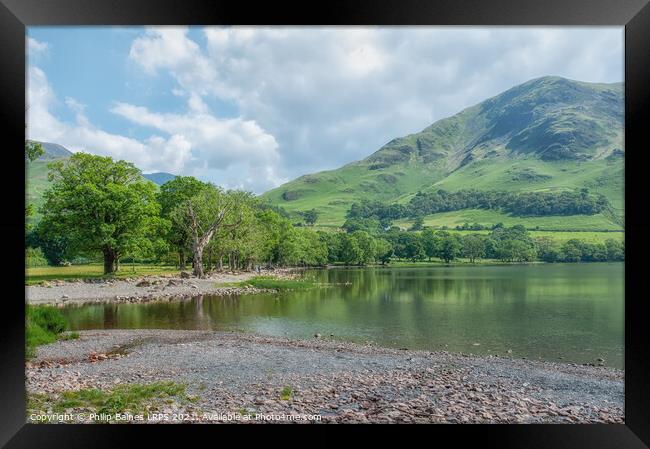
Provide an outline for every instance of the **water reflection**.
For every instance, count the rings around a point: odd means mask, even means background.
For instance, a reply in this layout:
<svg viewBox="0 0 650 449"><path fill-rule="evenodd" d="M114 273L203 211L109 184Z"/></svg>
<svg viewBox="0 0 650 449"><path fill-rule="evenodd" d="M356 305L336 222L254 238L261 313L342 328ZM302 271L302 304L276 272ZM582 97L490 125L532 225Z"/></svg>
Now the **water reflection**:
<svg viewBox="0 0 650 449"><path fill-rule="evenodd" d="M412 268L339 269L315 270L307 273L318 281L337 285L315 290L233 297L198 297L188 301L141 304L112 304L65 307L64 311L75 329L117 328L159 328L241 330L279 336L311 338L315 332L353 341L373 341L381 345L435 350L440 349L473 353L507 355L510 349L513 356L586 363L602 357L608 366L623 366L623 264L557 264L552 265Z"/></svg>

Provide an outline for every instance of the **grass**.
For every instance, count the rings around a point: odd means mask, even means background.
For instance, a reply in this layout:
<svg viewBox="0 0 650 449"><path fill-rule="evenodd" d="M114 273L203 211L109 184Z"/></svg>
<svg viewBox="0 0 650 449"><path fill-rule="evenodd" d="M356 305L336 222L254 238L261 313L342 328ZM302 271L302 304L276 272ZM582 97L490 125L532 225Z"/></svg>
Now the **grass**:
<svg viewBox="0 0 650 449"><path fill-rule="evenodd" d="M539 237L547 237L561 244L571 239L578 239L590 243L604 243L606 240L611 239L618 241L623 241L625 237L624 232L609 232L587 231L536 231L529 231L529 235L534 238ZM461 235L474 234L482 234L487 235L492 231L486 230L479 231L463 230L459 231L455 230L449 230L446 232L457 233Z"/></svg>
<svg viewBox="0 0 650 449"><path fill-rule="evenodd" d="M624 165L622 160L609 161L602 159L583 161L566 160L558 161L543 161L535 157L515 155L497 145L493 149L498 155L477 160L450 172L445 163L453 152L432 163L423 163L414 157L377 169L371 169L374 155L367 159L348 164L338 169L320 172L303 176L263 194L262 198L285 209L295 221L302 221L298 213L314 208L321 214L315 224L320 227L340 226L345 220L345 214L353 202L359 202L362 198L387 203L406 203L419 191L441 190L454 191L470 188L482 190L516 191L520 192L577 190L586 186L592 193L601 193L606 196L612 206L611 216L583 216L579 225L585 230L601 229L605 226L620 228L619 222L624 213ZM612 138L612 146L623 140L618 136ZM413 135L403 139L405 143L412 145ZM571 220L567 219L562 225L577 226ZM381 151L392 152L391 148L384 147ZM565 217L552 217L556 220L561 220ZM293 195L287 200L286 193Z"/></svg>
<svg viewBox="0 0 650 449"><path fill-rule="evenodd" d="M103 264L99 263L54 267L50 266L46 267L31 267L26 269L26 285L32 285L41 283L45 281L58 280L96 278L120 278L138 276L172 274L179 274L178 268L174 266L167 266L147 264L137 264L133 265L129 264L122 265L117 273L113 275L104 275L103 270Z"/></svg>
<svg viewBox="0 0 650 449"><path fill-rule="evenodd" d="M63 332L68 328L68 324L64 317L58 309L50 306L27 306L26 313L26 358L33 358L36 354L36 347L47 344L51 344L58 340L67 340L80 338L78 332L66 333Z"/></svg>
<svg viewBox="0 0 650 449"><path fill-rule="evenodd" d="M247 280L238 282L220 283L216 285L219 287L246 287L248 286L260 289L272 289L281 291L284 290L303 290L318 287L315 283L309 280L299 279L300 280L286 279L280 279L270 276L257 276Z"/></svg>
<svg viewBox="0 0 650 449"><path fill-rule="evenodd" d="M293 389L289 386L284 386L280 393L280 399L283 400L287 401L291 399L293 395Z"/></svg>
<svg viewBox="0 0 650 449"><path fill-rule="evenodd" d="M170 381L147 384L121 384L110 390L90 389L83 389L76 391L66 391L59 395L37 394L30 395L28 399L28 415L50 410L55 413L63 413L70 410L90 412L111 415L126 413L141 414L159 409L167 404L175 402L185 403L196 400L187 394L185 385Z"/></svg>
<svg viewBox="0 0 650 449"><path fill-rule="evenodd" d="M468 223L478 223L486 226L490 226L500 223L509 226L520 224L531 230L537 228L541 231L552 230L579 231L615 231L622 230L621 226L614 222L604 215L600 214L594 215L552 216L530 217L518 217L491 210L471 209L439 213L424 217L424 224L433 228L441 228L445 226L452 228ZM394 225L407 229L411 226L414 220L407 219L395 221Z"/></svg>

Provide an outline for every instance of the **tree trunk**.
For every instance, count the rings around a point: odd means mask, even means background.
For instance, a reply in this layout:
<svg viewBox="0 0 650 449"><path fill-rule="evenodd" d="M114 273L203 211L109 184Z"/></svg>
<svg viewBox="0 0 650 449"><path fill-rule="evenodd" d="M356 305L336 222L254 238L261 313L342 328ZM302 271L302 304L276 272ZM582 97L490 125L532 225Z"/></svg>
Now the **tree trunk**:
<svg viewBox="0 0 650 449"><path fill-rule="evenodd" d="M208 253L208 266L207 268L208 272L211 271L212 267L212 263L213 249L211 246Z"/></svg>
<svg viewBox="0 0 650 449"><path fill-rule="evenodd" d="M218 270L221 271L223 270L223 255L221 254L219 255L218 264Z"/></svg>
<svg viewBox="0 0 650 449"><path fill-rule="evenodd" d="M115 256L114 263L114 272L117 272L119 269L119 257Z"/></svg>
<svg viewBox="0 0 650 449"><path fill-rule="evenodd" d="M179 269L181 270L185 270L186 268L186 262L185 253L183 249L181 248L180 247L178 251L179 261Z"/></svg>
<svg viewBox="0 0 650 449"><path fill-rule="evenodd" d="M115 254L113 250L107 248L103 250L104 264L104 274L111 274L115 272Z"/></svg>
<svg viewBox="0 0 650 449"><path fill-rule="evenodd" d="M194 246L193 257L193 273L196 277L200 278L204 277L203 265L202 261L204 246L199 244Z"/></svg>

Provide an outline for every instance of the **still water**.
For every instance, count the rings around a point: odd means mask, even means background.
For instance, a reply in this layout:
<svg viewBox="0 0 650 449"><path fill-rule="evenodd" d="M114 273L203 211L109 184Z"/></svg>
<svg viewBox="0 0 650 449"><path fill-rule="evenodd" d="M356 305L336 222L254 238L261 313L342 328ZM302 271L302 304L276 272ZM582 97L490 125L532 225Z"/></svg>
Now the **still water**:
<svg viewBox="0 0 650 449"><path fill-rule="evenodd" d="M551 264L496 266L340 269L313 270L306 273L318 282L337 284L326 288L270 294L243 295L238 297L199 297L191 300L142 304L112 304L69 306L63 309L73 329L137 328L208 329L243 331L275 336L311 338L318 332L324 337L361 342L371 341L379 345L403 348L449 351L581 363L590 363L601 357L608 366L623 368L624 328L624 266L620 263L593 263L589 264Z"/></svg>

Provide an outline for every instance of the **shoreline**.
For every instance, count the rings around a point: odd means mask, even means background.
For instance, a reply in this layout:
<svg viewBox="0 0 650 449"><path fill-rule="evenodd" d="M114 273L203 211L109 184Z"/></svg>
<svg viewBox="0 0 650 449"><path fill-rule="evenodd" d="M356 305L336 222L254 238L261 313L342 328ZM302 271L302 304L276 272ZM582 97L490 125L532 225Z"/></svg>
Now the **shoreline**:
<svg viewBox="0 0 650 449"><path fill-rule="evenodd" d="M296 279L302 271L309 269L383 269L485 267L577 265L584 264L620 264L625 262L602 262L550 263L537 261L527 262L486 262L476 263L457 263L447 264L435 262L399 262L389 265L370 265L366 266L346 265L329 265L322 267L301 267L279 268L270 270L264 269L259 273L243 271L231 272L214 272L202 279L169 274L165 275L149 275L115 279L93 278L43 281L39 284L25 285L25 301L31 305L49 305L62 306L68 304L78 305L104 303L145 303L149 302L181 300L203 295L226 296L246 294L279 292L275 289L219 285L240 282L258 276L271 276L281 280Z"/></svg>
<svg viewBox="0 0 650 449"><path fill-rule="evenodd" d="M36 358L26 363L27 392L55 395L81 388L109 389L121 384L173 381L185 384L197 402L162 407L161 412L186 412L193 422L206 422L205 414L228 414L245 410L252 413L320 414L323 422L396 422L429 423L478 422L487 423L531 422L558 423L598 422L623 423L623 369L451 353L396 349L324 339L300 340L230 332L159 330L102 330L80 332L79 340L64 340L38 348ZM291 387L290 399L282 399L282 390Z"/></svg>
<svg viewBox="0 0 650 449"><path fill-rule="evenodd" d="M217 295L222 296L257 293L276 292L278 290L235 286L218 286L222 284L245 281L256 276L272 276L278 279L294 279L300 270L296 268L288 269L263 270L259 273L255 272L216 272L202 279L194 277L186 277L171 275L150 275L131 278L115 279L94 278L47 281L40 285L29 285L25 287L25 299L29 305L51 305L60 306L70 304L80 305L102 303L139 303L180 300L203 295Z"/></svg>

